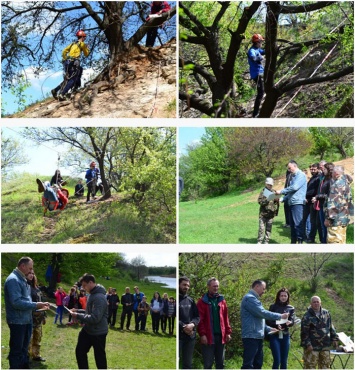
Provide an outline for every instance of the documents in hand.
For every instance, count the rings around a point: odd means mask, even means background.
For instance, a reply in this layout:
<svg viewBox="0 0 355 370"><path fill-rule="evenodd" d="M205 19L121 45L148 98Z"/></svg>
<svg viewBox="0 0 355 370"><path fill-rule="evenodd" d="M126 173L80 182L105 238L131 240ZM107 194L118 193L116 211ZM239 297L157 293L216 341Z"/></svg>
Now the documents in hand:
<svg viewBox="0 0 355 370"><path fill-rule="evenodd" d="M276 325L281 325L287 323L288 319L279 319L281 320L276 320Z"/></svg>
<svg viewBox="0 0 355 370"><path fill-rule="evenodd" d="M281 196L282 195L277 195L273 192L269 190L266 187L263 192L263 196L265 196L269 202L270 201L271 201L275 199L279 199Z"/></svg>

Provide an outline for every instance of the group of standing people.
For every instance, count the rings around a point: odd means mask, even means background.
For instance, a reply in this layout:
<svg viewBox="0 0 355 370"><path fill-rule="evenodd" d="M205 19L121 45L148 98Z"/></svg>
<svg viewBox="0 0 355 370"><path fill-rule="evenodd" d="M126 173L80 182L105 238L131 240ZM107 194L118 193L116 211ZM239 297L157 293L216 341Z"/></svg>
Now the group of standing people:
<svg viewBox="0 0 355 370"><path fill-rule="evenodd" d="M224 369L225 347L232 339L232 332L226 300L219 292L219 281L213 277L207 281L207 292L196 303L188 294L190 279L184 276L179 279L179 355L182 369L191 369L196 338L196 333L199 333L204 369L211 369L214 363L216 369ZM289 328L295 324L295 309L290 303L290 292L285 288L281 288L276 295L275 302L266 310L263 306L260 299L266 290L266 283L262 280L255 280L247 294L243 297L240 307L241 330L242 342L244 347L242 369L261 369L263 365L263 349L264 339L269 339L273 360L273 369L286 369L287 365L290 346L290 337ZM337 347L338 337L332 322L330 313L321 306L321 299L317 296L313 296L309 307L301 320L301 345L304 349L303 359L306 369L325 368L330 368L330 345Z"/></svg>
<svg viewBox="0 0 355 370"><path fill-rule="evenodd" d="M10 330L10 339L9 343L10 351L8 357L10 369L25 369L30 368L30 353L33 361L46 361L40 354L40 345L42 334L42 327L46 322L46 312L53 304L41 301L41 295L33 269L34 263L30 257L23 257L18 261L17 266L5 281L4 290L6 320ZM105 346L108 329L107 322L107 302L104 288L95 282L95 277L90 274L84 274L79 280L80 285L88 294L86 308L71 308L70 313L73 319L81 322L82 328L79 334L76 349L76 357L79 369L89 369L87 354L92 346L94 348L96 365L100 369L107 369ZM63 305L63 300L67 295L61 288L56 291L56 304ZM61 311L57 309L55 320L61 319Z"/></svg>
<svg viewBox="0 0 355 370"><path fill-rule="evenodd" d="M273 178L266 178L265 187L261 192L258 199L260 205L259 218L258 244L268 244L271 234L273 220L279 210L279 201L283 202L286 222L284 226L290 228L291 234L291 244L314 243L318 232L320 244L335 243L346 244L346 231L353 208L350 187L352 180L351 176L344 174L344 167L323 161L309 165L311 176L308 182L305 174L292 159L287 166L286 180L284 189L278 191L272 190ZM274 195L268 198L265 191ZM277 196L283 195L281 201Z"/></svg>
<svg viewBox="0 0 355 370"><path fill-rule="evenodd" d="M168 293L164 293L162 299L159 292L155 292L149 304L146 297L143 292L140 292L139 287L135 285L134 289L135 291L134 295L130 293L130 288L126 286L125 293L121 298L122 309L120 330L124 329L126 317L127 318L126 325L126 330L130 331L130 324L132 315L134 312L135 320L135 330L146 331L146 324L148 315L150 311L152 322L152 329L153 333L159 333L159 328L164 333L166 333L168 327L168 334L173 335L174 331L176 312L176 304L174 296L168 297ZM116 314L120 300L119 302L119 298L115 304ZM112 327L115 325L111 323ZM110 293L108 292L108 298Z"/></svg>

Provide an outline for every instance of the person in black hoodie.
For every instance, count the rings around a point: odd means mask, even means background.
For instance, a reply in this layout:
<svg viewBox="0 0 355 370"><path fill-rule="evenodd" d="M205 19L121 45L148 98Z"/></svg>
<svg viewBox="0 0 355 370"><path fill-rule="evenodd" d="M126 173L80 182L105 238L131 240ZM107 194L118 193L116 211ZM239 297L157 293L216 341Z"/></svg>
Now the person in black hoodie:
<svg viewBox="0 0 355 370"><path fill-rule="evenodd" d="M105 347L106 345L106 337L108 332L107 309L106 290L102 285L96 284L94 275L89 274L85 274L78 280L84 290L90 294L88 298L86 308L85 310L73 308L70 312L74 319L76 318L85 324L79 334L76 349L76 357L79 369L88 369L89 367L87 354L92 346L94 349L94 354L96 365L98 369L107 369L107 363Z"/></svg>
<svg viewBox="0 0 355 370"><path fill-rule="evenodd" d="M288 328L294 325L294 314L295 310L293 306L289 304L290 295L287 288L283 288L278 291L276 296L275 303L270 306L269 311L278 313L282 314L286 312L290 314L289 315L286 323L280 324L275 321L266 320L266 324L269 326L280 330L277 332L269 335L270 342L270 346L272 353L274 359L272 369L287 369L287 362L290 344L290 337Z"/></svg>
<svg viewBox="0 0 355 370"><path fill-rule="evenodd" d="M182 363L182 369L192 369L192 360L196 336L196 328L199 323L200 319L198 310L196 304L192 298L187 295L187 293L190 287L190 280L185 276L179 278L179 356Z"/></svg>

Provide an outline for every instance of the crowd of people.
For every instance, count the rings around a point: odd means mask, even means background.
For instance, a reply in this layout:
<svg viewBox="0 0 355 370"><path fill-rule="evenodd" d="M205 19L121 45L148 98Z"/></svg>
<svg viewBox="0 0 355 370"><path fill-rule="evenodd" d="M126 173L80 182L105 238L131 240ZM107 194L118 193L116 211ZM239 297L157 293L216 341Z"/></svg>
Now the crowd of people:
<svg viewBox="0 0 355 370"><path fill-rule="evenodd" d="M277 191L273 190L273 178L266 178L265 187L261 192L257 200L260 205L259 214L259 221L258 244L268 244L271 236L272 225L274 217L278 215L279 209L279 201L284 203L285 223L284 227L291 229L291 244L316 243L316 236L318 232L319 242L323 244L330 243L346 244L346 229L350 221L350 216L353 216L353 207L350 186L353 180L351 176L344 173L344 167L329 162L323 161L309 165L311 176L307 183L306 171L300 170L296 162L292 160L288 163L284 189Z"/></svg>
<svg viewBox="0 0 355 370"><path fill-rule="evenodd" d="M131 295L129 286L125 289L125 293L119 299L116 289L111 287L106 291L102 285L96 283L94 275L85 273L67 292L59 285L54 294L55 303L43 302L43 295L34 272L34 261L29 257L22 257L18 262L17 266L5 281L4 290L6 318L10 331L9 353L8 357L10 368L23 369L30 368L30 360L42 362L47 361L41 354L42 325L48 324L48 313L51 307L55 307L54 325L78 325L82 327L79 334L75 353L79 369L88 369L88 363L87 354L93 346L97 368L102 369L107 368L107 363L105 347L109 328L114 328L118 309L122 304L121 324L119 329L123 330L126 318L126 329L130 331L130 322L133 312L135 316L135 331L148 331L146 324L150 313L152 320L152 329L153 333L159 333L160 327L162 332L170 335L174 334L176 311L175 297L169 297L166 292L161 299L159 292L156 292L148 305L147 298L140 290L138 286L134 287L135 293ZM69 314L67 323L63 322L65 311Z"/></svg>
<svg viewBox="0 0 355 370"><path fill-rule="evenodd" d="M187 294L190 287L190 281L188 277L184 276L179 278L179 348L180 368L187 369L192 369L195 344L198 332L200 341L204 369L212 369L213 364L218 369L223 369L225 360L225 345L232 340L232 328L228 313L227 303L223 295L219 293L219 281L214 277L207 280L207 292L196 302ZM269 339L273 360L272 369L287 369L288 356L290 347L290 337L289 328L295 324L295 309L290 303L290 293L287 288L282 288L277 292L274 303L266 310L263 306L260 299L266 290L266 283L262 280L255 280L241 302L240 314L241 322L241 334L244 351L242 369L261 369L263 365L263 351L264 339ZM330 347L337 348L339 338L333 325L330 313L321 306L321 299L317 296L313 296L310 301L310 305L304 314L301 323L301 345L304 349L303 358L305 369L321 369L330 368L331 361L330 354Z"/></svg>

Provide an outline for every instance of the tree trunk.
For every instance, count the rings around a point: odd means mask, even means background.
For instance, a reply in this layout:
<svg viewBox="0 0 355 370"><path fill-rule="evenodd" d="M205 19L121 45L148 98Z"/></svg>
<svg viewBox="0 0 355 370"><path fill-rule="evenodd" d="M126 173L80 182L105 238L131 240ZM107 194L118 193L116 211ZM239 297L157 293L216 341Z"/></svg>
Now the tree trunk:
<svg viewBox="0 0 355 370"><path fill-rule="evenodd" d="M278 98L279 100L280 95L279 91L275 88L272 88L268 93L265 98L264 102L262 105L259 115L260 118L270 118L277 104Z"/></svg>
<svg viewBox="0 0 355 370"><path fill-rule="evenodd" d="M106 10L104 20L104 33L107 38L109 46L111 61L116 60L118 56L122 51L124 43L123 38L121 19L123 15L123 8L126 2L105 2Z"/></svg>

